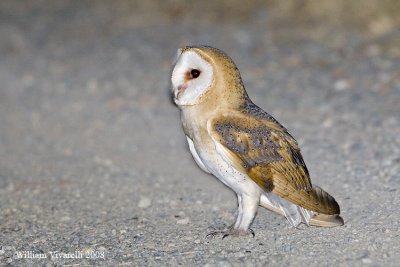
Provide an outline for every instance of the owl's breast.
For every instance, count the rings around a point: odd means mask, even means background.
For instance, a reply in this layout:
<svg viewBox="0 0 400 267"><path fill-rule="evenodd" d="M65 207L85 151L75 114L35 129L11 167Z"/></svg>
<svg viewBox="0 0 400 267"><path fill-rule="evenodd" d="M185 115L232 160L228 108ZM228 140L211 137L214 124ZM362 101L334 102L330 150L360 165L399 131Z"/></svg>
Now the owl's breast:
<svg viewBox="0 0 400 267"><path fill-rule="evenodd" d="M188 109L182 110L181 119L184 132L188 139L189 148L192 154L194 159L201 169L208 173L210 173L219 179L223 183L237 193L242 193L254 188L256 184L249 178L247 174L241 172L233 167L223 156L218 150L207 129L207 123L208 119L216 116L215 112L195 109L196 108L186 108Z"/></svg>
<svg viewBox="0 0 400 267"><path fill-rule="evenodd" d="M241 193L247 191L248 187L254 188L254 182L249 178L247 174L243 173L236 169L228 162L224 159L218 151L214 143L211 138L208 134L206 135L195 136L192 142L188 137L189 147L194 159L201 169L208 173L211 173L223 183L237 193Z"/></svg>

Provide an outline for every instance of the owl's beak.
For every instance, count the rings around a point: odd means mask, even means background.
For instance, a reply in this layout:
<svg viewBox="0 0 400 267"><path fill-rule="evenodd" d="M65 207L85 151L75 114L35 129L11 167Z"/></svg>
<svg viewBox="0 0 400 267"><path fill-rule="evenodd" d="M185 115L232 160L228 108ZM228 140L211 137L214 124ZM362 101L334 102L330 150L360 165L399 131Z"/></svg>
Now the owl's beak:
<svg viewBox="0 0 400 267"><path fill-rule="evenodd" d="M180 97L184 92L187 88L189 86L185 83L183 84L178 86L176 91L175 92L175 98L177 99L181 98Z"/></svg>

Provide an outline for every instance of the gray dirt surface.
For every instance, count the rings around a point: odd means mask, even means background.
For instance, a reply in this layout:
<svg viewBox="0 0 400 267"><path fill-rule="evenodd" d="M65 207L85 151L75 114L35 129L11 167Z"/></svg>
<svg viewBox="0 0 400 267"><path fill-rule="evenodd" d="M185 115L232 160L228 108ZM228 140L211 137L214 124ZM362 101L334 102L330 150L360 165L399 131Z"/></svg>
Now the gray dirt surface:
<svg viewBox="0 0 400 267"><path fill-rule="evenodd" d="M232 2L200 3L169 1L0 1L0 265L21 266L57 265L200 266L398 266L400 259L400 34L396 20L377 15L369 21L352 24L352 20L341 23L317 15L306 20L303 9L301 15L268 2L253 1L237 10ZM261 208L252 226L256 238L207 238L206 233L233 223L237 204L235 195L213 177L204 173L197 167L188 151L180 125L179 112L169 99L169 77L176 49L187 44L208 44L226 51L238 65L248 92L254 102L278 119L298 140L313 181L335 196L341 207L345 226L330 229L302 226L293 229L284 218Z"/></svg>

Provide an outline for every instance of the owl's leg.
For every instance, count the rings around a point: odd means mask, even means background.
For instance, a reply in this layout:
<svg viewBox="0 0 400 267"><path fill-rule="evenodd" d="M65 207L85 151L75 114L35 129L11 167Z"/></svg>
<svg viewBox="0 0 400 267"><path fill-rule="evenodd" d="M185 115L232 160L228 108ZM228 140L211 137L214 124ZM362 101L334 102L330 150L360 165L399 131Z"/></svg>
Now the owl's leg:
<svg viewBox="0 0 400 267"><path fill-rule="evenodd" d="M235 223L230 226L229 229L229 230L238 228L243 217L243 212L242 197L239 193L237 196L238 200L238 214Z"/></svg>
<svg viewBox="0 0 400 267"><path fill-rule="evenodd" d="M224 238L228 236L240 236L252 234L254 238L254 232L249 228L255 217L258 208L259 202L259 197L255 196L251 196L244 194L238 194L238 215L235 224L227 231L225 233L223 237Z"/></svg>
<svg viewBox="0 0 400 267"><path fill-rule="evenodd" d="M254 232L249 228L254 219L260 202L260 197L262 193L262 189L258 185L252 181L247 180L248 183L244 183L242 187L241 186L242 191L237 192L238 204L238 210L237 217L235 223L226 229L212 232L207 235L207 237L213 237L222 234L224 238L228 236L242 236L250 234L254 237Z"/></svg>
<svg viewBox="0 0 400 267"><path fill-rule="evenodd" d="M253 231L249 228L256 214L259 203L259 197L250 196L242 194L238 194L238 214L235 223L231 225L231 226L224 230L219 230L213 231L206 236L209 237L214 237L220 235L224 238L228 236L244 236L250 234L254 237L255 235Z"/></svg>

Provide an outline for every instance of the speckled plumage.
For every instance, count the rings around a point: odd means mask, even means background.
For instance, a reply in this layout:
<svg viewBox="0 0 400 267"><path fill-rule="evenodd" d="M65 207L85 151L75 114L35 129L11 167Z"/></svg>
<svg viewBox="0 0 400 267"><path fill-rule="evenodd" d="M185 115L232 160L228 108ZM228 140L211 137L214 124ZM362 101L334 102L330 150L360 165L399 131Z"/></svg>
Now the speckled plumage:
<svg viewBox="0 0 400 267"><path fill-rule="evenodd" d="M211 47L203 46L182 48L172 75L173 86L175 101L181 110L181 118L184 131L188 139L190 150L197 163L203 170L212 174L233 190L238 196L239 211L236 223L225 233L234 235L248 233L259 204L283 215L295 226L302 222L308 224L323 226L335 226L344 224L340 215L340 208L334 198L317 186L312 185L309 174L296 141L281 124L251 101L244 88L239 71L231 58L221 51ZM197 88L196 97L188 98L191 88ZM197 80L197 72L204 75ZM195 69L196 78L191 74Z"/></svg>

